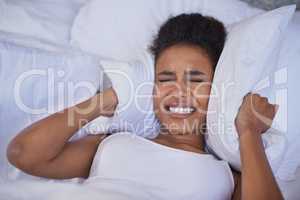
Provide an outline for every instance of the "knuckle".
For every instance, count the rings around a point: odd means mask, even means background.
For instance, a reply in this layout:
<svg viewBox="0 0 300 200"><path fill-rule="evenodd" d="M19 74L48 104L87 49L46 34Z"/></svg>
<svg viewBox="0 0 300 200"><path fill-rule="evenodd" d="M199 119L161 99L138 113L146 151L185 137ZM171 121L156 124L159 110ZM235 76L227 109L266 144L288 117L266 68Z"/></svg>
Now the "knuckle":
<svg viewBox="0 0 300 200"><path fill-rule="evenodd" d="M266 97L262 97L262 100L266 101L267 102L268 102L268 98Z"/></svg>

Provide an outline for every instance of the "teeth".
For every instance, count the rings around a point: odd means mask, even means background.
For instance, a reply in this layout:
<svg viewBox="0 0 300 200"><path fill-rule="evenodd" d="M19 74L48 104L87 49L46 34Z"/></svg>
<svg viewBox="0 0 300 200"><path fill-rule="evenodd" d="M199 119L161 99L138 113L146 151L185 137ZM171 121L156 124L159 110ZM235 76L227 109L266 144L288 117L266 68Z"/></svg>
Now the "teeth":
<svg viewBox="0 0 300 200"><path fill-rule="evenodd" d="M169 108L170 112L180 114L189 114L193 112L194 112L195 109L191 107L171 107Z"/></svg>

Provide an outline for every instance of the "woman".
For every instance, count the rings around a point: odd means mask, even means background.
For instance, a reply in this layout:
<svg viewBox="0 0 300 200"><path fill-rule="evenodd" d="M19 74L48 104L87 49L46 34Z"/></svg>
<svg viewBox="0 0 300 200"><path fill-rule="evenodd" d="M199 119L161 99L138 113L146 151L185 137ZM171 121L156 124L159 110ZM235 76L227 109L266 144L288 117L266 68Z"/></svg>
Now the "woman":
<svg viewBox="0 0 300 200"><path fill-rule="evenodd" d="M188 152L198 156L193 162L202 167L206 174L201 174L209 178L202 180L194 180L196 184L205 185L207 190L201 192L206 192L212 195L216 193L230 195L235 199L282 199L282 195L278 187L267 160L262 143L261 135L269 128L276 113L276 106L268 103L267 99L255 94L246 95L236 118L235 122L239 138L242 166L241 175L233 172L235 179L235 192L226 184L220 184L218 189L214 188L214 184L229 182L232 174L226 172L227 167L212 157L206 157L204 138L206 119L206 113L214 71L225 42L226 32L222 23L210 17L204 17L199 14L183 14L168 20L161 28L151 47L152 52L155 58L155 77L154 106L156 115L162 125L159 135L150 144L159 143L158 149L169 146L164 153L169 153L173 156L175 150L186 158L184 162L189 162ZM101 142L114 141L113 136L91 135L74 142L68 142L69 138L81 127L80 121L88 122L100 116L112 116L118 103L117 96L112 87L86 101L57 113L39 121L25 129L12 140L7 151L8 160L15 166L32 175L58 179L89 176L91 166L99 144L105 149L110 149ZM188 172L183 170L172 171L170 177L179 175L184 178ZM253 110L269 119L268 123L260 121ZM74 113L72 120L74 126L68 126L68 113ZM223 170L226 175L215 176L219 171L213 167ZM168 165L172 165L176 169L176 162L171 161ZM129 149L134 147L126 144L122 144ZM155 177L152 181L160 181L159 177ZM216 199L228 199L227 195ZM87 112L75 112L79 109ZM150 143L141 142L146 146ZM190 173L198 174L197 170ZM112 156L111 159L118 159Z"/></svg>

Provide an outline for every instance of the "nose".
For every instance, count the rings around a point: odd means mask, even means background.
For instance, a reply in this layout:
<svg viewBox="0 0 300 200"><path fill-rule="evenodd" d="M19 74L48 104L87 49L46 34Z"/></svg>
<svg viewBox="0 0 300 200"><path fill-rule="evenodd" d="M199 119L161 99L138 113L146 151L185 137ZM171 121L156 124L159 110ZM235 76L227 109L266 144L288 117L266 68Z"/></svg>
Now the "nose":
<svg viewBox="0 0 300 200"><path fill-rule="evenodd" d="M180 85L179 95L182 97L187 97L188 95L188 91L186 86L184 85Z"/></svg>
<svg viewBox="0 0 300 200"><path fill-rule="evenodd" d="M179 96L185 98L189 96L190 91L188 86L185 81L180 81L176 84L178 84L178 91L177 91Z"/></svg>

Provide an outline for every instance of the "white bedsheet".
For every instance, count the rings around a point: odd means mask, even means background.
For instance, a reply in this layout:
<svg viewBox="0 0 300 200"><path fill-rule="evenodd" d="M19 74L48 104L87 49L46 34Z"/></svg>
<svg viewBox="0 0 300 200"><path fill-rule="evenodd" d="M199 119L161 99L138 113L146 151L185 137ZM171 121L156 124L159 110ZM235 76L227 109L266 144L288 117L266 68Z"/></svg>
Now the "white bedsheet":
<svg viewBox="0 0 300 200"><path fill-rule="evenodd" d="M98 60L90 56L76 52L70 53L60 53L60 54L43 51L32 48L26 48L7 42L0 42L0 88L1 86L0 104L0 180L12 180L21 179L26 174L21 173L9 164L6 158L6 147L10 140L22 129L36 121L58 111L87 99L95 94L99 89L101 92L106 84L102 82L103 78L103 70L100 66Z"/></svg>
<svg viewBox="0 0 300 200"><path fill-rule="evenodd" d="M109 182L92 186L84 186L81 184L67 182L76 182L81 181L77 179L62 181L58 181L39 179L29 176L25 176L19 177L19 171L15 170L11 171L13 167L8 165L5 154L6 144L13 135L10 133L14 133L21 128L12 122L19 120L20 123L29 123L29 120L19 115L12 118L6 117L14 112L14 107L6 101L0 101L0 120L6 119L13 125L4 124L0 124L0 200L16 200L29 199L34 200L47 199L51 200L62 199L62 200L69 199L99 199L101 198L107 200L115 199L119 200L126 199L147 199L152 199L146 195L136 194L136 188L129 189L124 186L117 186L117 183ZM288 111L289 120L288 121L288 129L295 130L296 134L288 140L293 140L300 136L299 123L300 110L298 104L300 101L299 83L300 66L299 68L300 58L300 42L299 38L300 32L300 11L295 16L293 21L294 26L290 26L290 32L284 47L286 55L281 58L281 62L289 66L288 73L288 102L289 106ZM66 7L80 3L86 0L28 0L24 1L16 0L5 0L13 4L19 4L33 13L33 16L38 16L46 22L54 15L58 16L52 20L65 19L64 14L69 15L69 12L62 12L62 8L57 10L53 6L62 1ZM298 169L297 178L295 181L285 182L279 182L287 200L298 200L300 195L299 189L300 181L300 170ZM8 78L7 74L3 77L3 68L0 66L0 75L5 82ZM52 29L57 33L62 33L65 37L67 35L55 28L55 23L52 23ZM300 153L300 145L293 147L293 151ZM3 94L3 85L1 85L0 96L0 100ZM123 195L126 191L131 193L132 197ZM69 24L70 17L65 24ZM121 193L116 193L119 189L120 188ZM49 19L44 18L44 13ZM1 39L5 40L5 34ZM33 43L27 42L27 46ZM41 42L41 48L45 45ZM21 181L15 179L27 179ZM4 104L6 109L2 108Z"/></svg>
<svg viewBox="0 0 300 200"><path fill-rule="evenodd" d="M158 198L153 196L151 193L145 192L146 188L131 182L118 181L118 180L103 179L101 180L97 180L97 184L88 184L56 182L47 182L42 184L38 181L25 181L9 182L4 185L0 185L0 196L1 200L45 200L99 200L97 199L110 200L161 200Z"/></svg>
<svg viewBox="0 0 300 200"><path fill-rule="evenodd" d="M0 183L0 194L1 200L65 200L69 199L76 200L87 200L85 199L94 200L98 199L109 200L161 200L151 194L151 193L146 192L147 188L134 184L131 182L123 182L116 180L103 179L101 180L96 180L87 184L83 182L78 183L73 183L61 181L51 181L45 182L33 180L19 181L11 181L4 183ZM283 191L286 200L299 200L299 191L298 193L300 182L300 167L297 174L297 181L285 182L279 182L279 184L284 190ZM199 200L197 199L188 199L191 200Z"/></svg>
<svg viewBox="0 0 300 200"><path fill-rule="evenodd" d="M68 46L70 38L70 30L74 19L78 12L81 7L87 0L16 0L0 0L0 30L6 32L24 35L48 41L56 44Z"/></svg>

